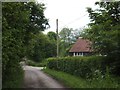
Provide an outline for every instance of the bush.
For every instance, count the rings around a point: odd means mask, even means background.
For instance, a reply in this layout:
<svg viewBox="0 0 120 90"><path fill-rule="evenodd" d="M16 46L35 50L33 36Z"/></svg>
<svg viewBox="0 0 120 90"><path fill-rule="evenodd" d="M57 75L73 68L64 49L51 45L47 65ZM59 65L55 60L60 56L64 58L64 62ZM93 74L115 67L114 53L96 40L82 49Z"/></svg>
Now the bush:
<svg viewBox="0 0 120 90"><path fill-rule="evenodd" d="M47 64L48 68L49 68L51 69L63 71L74 75L86 78L92 77L93 75L93 71L94 73L97 69L98 70L102 71L102 74L104 74L106 70L106 66L109 66L108 59L106 57L100 56L91 56L87 57L70 57L54 58L49 58L48 61L48 66Z"/></svg>
<svg viewBox="0 0 120 90"><path fill-rule="evenodd" d="M24 76L24 72L21 66L19 64L13 65L15 64L12 65L8 67L6 72L4 72L5 74L3 78L2 84L2 88L21 88L23 81Z"/></svg>
<svg viewBox="0 0 120 90"><path fill-rule="evenodd" d="M26 64L30 66L43 67L45 67L47 63L48 62L44 62L46 61L39 63L41 62L35 62L31 60L27 60Z"/></svg>

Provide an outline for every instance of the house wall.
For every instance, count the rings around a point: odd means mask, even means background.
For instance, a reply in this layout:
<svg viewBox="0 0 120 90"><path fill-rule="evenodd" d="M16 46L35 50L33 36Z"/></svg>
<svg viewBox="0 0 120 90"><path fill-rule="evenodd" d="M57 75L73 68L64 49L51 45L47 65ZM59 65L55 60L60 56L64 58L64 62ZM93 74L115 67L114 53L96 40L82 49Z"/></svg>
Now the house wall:
<svg viewBox="0 0 120 90"><path fill-rule="evenodd" d="M82 52L75 52L74 51L73 56L83 56L85 54Z"/></svg>
<svg viewBox="0 0 120 90"><path fill-rule="evenodd" d="M87 56L92 54L89 52L72 52L71 51L70 56Z"/></svg>

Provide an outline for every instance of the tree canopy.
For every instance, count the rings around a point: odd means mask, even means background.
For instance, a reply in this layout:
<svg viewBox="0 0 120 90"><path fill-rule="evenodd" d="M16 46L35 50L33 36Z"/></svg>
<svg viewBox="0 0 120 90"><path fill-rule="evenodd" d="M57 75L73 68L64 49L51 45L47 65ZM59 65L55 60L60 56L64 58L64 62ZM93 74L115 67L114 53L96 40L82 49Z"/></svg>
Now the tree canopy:
<svg viewBox="0 0 120 90"><path fill-rule="evenodd" d="M89 28L85 29L84 32L84 37L90 39L92 42L92 46L93 50L96 54L105 56L110 57L109 59L113 61L109 61L111 67L112 66L111 70L117 75L120 75L120 73L118 71L120 68L120 62L119 58L120 52L120 38L119 40L120 32L120 1L116 2L97 2L94 4L99 5L99 9L93 10L91 8L87 8L87 10L89 14L90 20L91 18L91 23L89 23Z"/></svg>
<svg viewBox="0 0 120 90"><path fill-rule="evenodd" d="M87 10L89 14L90 20L91 18L91 23L89 25L89 29L85 29L87 30L85 31L87 36L93 43L93 47L95 52L105 55L109 55L114 54L114 55L120 53L119 51L120 47L119 49L120 44L119 46L120 41L117 39L120 37L118 37L120 33L119 32L120 28L119 24L120 26L120 12L119 8L120 6L120 2L96 2L95 4L100 6L100 8L95 10L90 9L92 8L87 8Z"/></svg>
<svg viewBox="0 0 120 90"><path fill-rule="evenodd" d="M81 33L81 29L75 29L75 30L72 28L66 28L66 27L62 29L59 33L59 52L60 56L68 56L69 55L69 51L71 47L76 41L78 38L79 36L80 38Z"/></svg>
<svg viewBox="0 0 120 90"><path fill-rule="evenodd" d="M20 81L22 73L22 70L19 64L19 63L22 59L24 57L30 52L27 51L30 51L32 46L31 42L34 37L41 31L43 31L46 27L47 29L48 21L44 15L44 4L38 4L34 2L26 2L28 3L20 2L3 2L2 5L2 41L3 45L2 43L2 68L3 74L2 72L3 84L3 88L6 87L17 87L16 80L17 78L19 82ZM10 86L10 83L13 83L13 86Z"/></svg>

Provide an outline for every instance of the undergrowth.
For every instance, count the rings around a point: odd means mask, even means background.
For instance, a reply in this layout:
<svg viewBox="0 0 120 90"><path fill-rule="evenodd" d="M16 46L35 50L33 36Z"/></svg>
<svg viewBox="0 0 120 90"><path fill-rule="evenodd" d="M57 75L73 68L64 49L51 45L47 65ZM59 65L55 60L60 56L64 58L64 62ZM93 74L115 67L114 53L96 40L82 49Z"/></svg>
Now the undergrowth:
<svg viewBox="0 0 120 90"><path fill-rule="evenodd" d="M54 78L61 82L68 87L73 88L120 88L120 84L118 79L117 81L117 78L113 78L107 71L105 75L102 75L100 71L97 71L93 73L94 75L94 77L93 78L89 78L87 79L79 77L72 75L69 74L61 71L52 70L47 68L48 69L44 69L43 71L48 74L52 76Z"/></svg>

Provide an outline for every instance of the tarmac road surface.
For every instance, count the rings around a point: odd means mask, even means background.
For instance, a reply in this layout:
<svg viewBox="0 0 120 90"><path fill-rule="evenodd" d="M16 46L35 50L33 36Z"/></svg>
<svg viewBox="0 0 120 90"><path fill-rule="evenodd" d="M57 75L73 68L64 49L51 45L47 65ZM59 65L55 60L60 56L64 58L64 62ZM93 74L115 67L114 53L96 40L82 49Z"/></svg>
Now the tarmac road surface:
<svg viewBox="0 0 120 90"><path fill-rule="evenodd" d="M49 76L45 74L45 73L40 70L44 68L40 67L37 67L27 66L23 66L24 71L25 69L25 74L24 79L23 88L60 88L63 90L66 90L61 88L65 88L64 86L60 84L60 83Z"/></svg>

